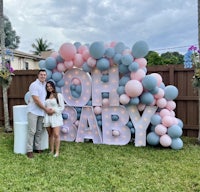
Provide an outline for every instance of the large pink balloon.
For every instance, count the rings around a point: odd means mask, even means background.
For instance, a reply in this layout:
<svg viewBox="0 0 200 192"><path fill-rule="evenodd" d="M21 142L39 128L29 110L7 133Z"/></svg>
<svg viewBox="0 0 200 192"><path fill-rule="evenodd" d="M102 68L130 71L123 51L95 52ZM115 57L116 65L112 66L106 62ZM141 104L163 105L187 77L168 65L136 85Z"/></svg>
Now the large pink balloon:
<svg viewBox="0 0 200 192"><path fill-rule="evenodd" d="M130 97L135 97L140 96L143 91L143 87L141 82L137 80L130 80L126 83L125 88L125 90L126 94Z"/></svg>
<svg viewBox="0 0 200 192"><path fill-rule="evenodd" d="M83 59L86 61L87 61L87 60L90 56L89 50L84 50L82 54Z"/></svg>
<svg viewBox="0 0 200 192"><path fill-rule="evenodd" d="M164 108L167 104L167 100L165 98L161 98L157 100L156 103L159 108Z"/></svg>
<svg viewBox="0 0 200 192"><path fill-rule="evenodd" d="M169 135L165 134L166 135L162 135L160 138L160 144L164 147L169 147L171 145L172 141L171 137Z"/></svg>
<svg viewBox="0 0 200 192"><path fill-rule="evenodd" d="M59 52L62 58L66 61L74 60L73 59L76 53L76 48L73 44L69 43L65 43L63 44L62 44L59 50Z"/></svg>
<svg viewBox="0 0 200 192"><path fill-rule="evenodd" d="M173 125L174 124L173 117L169 116L164 116L162 119L162 124L167 127L169 127Z"/></svg>
<svg viewBox="0 0 200 192"><path fill-rule="evenodd" d="M165 93L163 89L162 88L158 88L158 93L153 96L157 99L163 98Z"/></svg>
<svg viewBox="0 0 200 192"><path fill-rule="evenodd" d="M136 58L134 61L138 63L140 68L146 67L147 63L147 60L144 58Z"/></svg>
<svg viewBox="0 0 200 192"><path fill-rule="evenodd" d="M120 99L119 99L121 104L125 105L129 103L130 99L130 97L128 95L124 94L123 93L120 97Z"/></svg>
<svg viewBox="0 0 200 192"><path fill-rule="evenodd" d="M96 65L96 59L95 59L91 57L90 56L87 60L87 64L91 67L95 67Z"/></svg>
<svg viewBox="0 0 200 192"><path fill-rule="evenodd" d="M79 68L83 65L84 61L81 54L75 54L74 59L74 66L78 67Z"/></svg>
<svg viewBox="0 0 200 192"><path fill-rule="evenodd" d="M82 54L85 50L88 50L88 47L85 45L81 45L80 47L79 45L78 52L78 53Z"/></svg>
<svg viewBox="0 0 200 192"><path fill-rule="evenodd" d="M130 76L131 78L131 79L140 81L144 78L146 74L144 70L143 69L139 69L135 72L131 72Z"/></svg>
<svg viewBox="0 0 200 192"><path fill-rule="evenodd" d="M162 118L165 116L171 116L171 114L169 110L167 109L162 109L159 114Z"/></svg>
<svg viewBox="0 0 200 192"><path fill-rule="evenodd" d="M155 129L155 133L160 136L161 136L167 133L167 129L164 125L160 124L156 125Z"/></svg>
<svg viewBox="0 0 200 192"><path fill-rule="evenodd" d="M151 75L155 77L157 81L157 86L159 87L162 82L162 78L160 74L156 73L151 73Z"/></svg>
<svg viewBox="0 0 200 192"><path fill-rule="evenodd" d="M166 109L167 108L169 110L174 110L176 107L176 103L173 101L167 101Z"/></svg>

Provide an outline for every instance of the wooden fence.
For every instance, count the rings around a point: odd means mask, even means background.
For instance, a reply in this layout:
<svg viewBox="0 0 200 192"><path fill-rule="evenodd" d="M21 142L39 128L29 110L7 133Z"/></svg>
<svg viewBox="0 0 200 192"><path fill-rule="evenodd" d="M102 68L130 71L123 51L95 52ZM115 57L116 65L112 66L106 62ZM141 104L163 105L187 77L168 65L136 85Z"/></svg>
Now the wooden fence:
<svg viewBox="0 0 200 192"><path fill-rule="evenodd" d="M176 105L176 110L175 108L176 117L181 119L184 123L183 134L185 136L193 137L197 137L198 133L198 119L199 115L198 106L199 102L198 101L198 94L197 90L192 87L191 81L194 71L193 69L184 69L182 65L168 65L166 66L158 66L148 67L148 74L153 73L159 73L162 77L165 85L173 85L177 87L179 91L179 96L175 99ZM13 123L13 106L18 105L25 105L24 96L28 90L30 83L36 79L37 75L37 70L20 70L14 72L15 74L11 85L8 91L8 96L9 114L11 126ZM1 127L4 123L3 102L2 89L0 89L0 107L0 122Z"/></svg>

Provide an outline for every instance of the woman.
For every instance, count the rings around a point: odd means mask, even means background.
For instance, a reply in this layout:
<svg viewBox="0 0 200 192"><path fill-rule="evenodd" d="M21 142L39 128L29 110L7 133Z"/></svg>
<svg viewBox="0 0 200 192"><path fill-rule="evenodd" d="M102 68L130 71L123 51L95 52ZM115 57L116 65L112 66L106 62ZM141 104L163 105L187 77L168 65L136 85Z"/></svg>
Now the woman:
<svg viewBox="0 0 200 192"><path fill-rule="evenodd" d="M46 88L47 94L45 102L45 106L49 108L51 108L54 113L51 115L45 114L44 121L44 127L46 127L48 132L49 138L49 143L51 152L49 153L54 154L54 157L58 157L59 156L60 140L60 126L64 125L63 124L62 111L63 111L65 106L62 94L56 92L55 85L53 81L48 81L46 84ZM54 152L54 145L55 147L55 155Z"/></svg>

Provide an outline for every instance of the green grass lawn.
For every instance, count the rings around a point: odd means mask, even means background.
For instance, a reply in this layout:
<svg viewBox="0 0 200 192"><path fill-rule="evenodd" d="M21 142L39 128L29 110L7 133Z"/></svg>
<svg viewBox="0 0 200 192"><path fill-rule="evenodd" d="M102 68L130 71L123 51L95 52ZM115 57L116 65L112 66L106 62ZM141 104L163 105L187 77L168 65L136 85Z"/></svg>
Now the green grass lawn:
<svg viewBox="0 0 200 192"><path fill-rule="evenodd" d="M18 192L29 191L42 192L46 191L51 192L114 192L147 192L145 191L154 192L183 192L200 191L200 146L196 144L196 139L183 137L184 145L183 149L179 150L167 149L159 147L136 147L131 144L124 146L97 145L89 143L61 142L60 156L56 158L48 154L48 150L42 154L35 154L35 159L28 159L25 155L17 154L13 152L14 137L13 133L4 133L0 128L0 192Z"/></svg>

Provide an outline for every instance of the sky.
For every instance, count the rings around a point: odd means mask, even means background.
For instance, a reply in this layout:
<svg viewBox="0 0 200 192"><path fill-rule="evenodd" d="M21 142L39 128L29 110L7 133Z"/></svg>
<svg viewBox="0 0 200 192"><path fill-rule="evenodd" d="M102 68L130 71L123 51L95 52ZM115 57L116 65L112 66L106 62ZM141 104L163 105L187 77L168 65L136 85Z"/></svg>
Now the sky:
<svg viewBox="0 0 200 192"><path fill-rule="evenodd" d="M34 50L31 46L39 37L50 42L53 50L58 51L63 43L72 43L79 42L82 44L91 44L96 41L103 41L104 43L117 42L122 42L131 49L136 41L144 40L148 45L150 50L160 53L177 51L181 53L185 53L190 45L198 45L198 21L197 0L41 0L4 0L4 13L10 20L13 28L20 37L20 42L18 50L29 53Z"/></svg>

